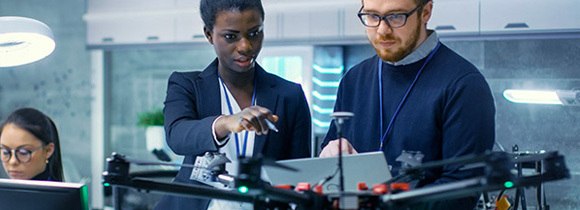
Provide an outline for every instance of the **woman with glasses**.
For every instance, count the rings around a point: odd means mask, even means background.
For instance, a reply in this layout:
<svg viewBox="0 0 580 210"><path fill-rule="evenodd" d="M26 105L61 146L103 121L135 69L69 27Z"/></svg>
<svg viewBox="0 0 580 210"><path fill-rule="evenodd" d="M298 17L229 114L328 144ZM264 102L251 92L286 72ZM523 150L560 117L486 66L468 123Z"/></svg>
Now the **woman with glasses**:
<svg viewBox="0 0 580 210"><path fill-rule="evenodd" d="M63 181L62 163L61 159L59 137L55 124L50 118L38 110L31 108L22 108L13 112L0 127L0 154L2 163L5 170L11 179L41 180L56 181Z"/></svg>

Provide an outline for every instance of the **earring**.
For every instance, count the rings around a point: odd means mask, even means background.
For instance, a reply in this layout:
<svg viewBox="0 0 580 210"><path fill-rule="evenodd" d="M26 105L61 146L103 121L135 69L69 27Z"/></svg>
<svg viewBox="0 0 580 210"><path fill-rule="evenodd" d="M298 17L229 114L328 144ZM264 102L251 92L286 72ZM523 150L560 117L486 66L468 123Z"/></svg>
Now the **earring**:
<svg viewBox="0 0 580 210"><path fill-rule="evenodd" d="M46 162L47 165L49 162L48 158L45 162Z"/></svg>

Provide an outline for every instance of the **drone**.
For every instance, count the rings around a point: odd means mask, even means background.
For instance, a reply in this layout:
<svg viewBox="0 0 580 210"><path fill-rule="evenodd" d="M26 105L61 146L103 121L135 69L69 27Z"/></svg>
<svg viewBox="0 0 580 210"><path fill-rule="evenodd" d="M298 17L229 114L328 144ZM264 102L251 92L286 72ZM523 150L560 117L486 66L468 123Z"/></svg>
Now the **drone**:
<svg viewBox="0 0 580 210"><path fill-rule="evenodd" d="M441 167L448 164L477 165L485 168L485 175L455 182L403 191L395 191L383 193L376 193L372 191L331 193L327 194L318 193L311 189L300 191L277 188L261 179L261 168L264 164L291 170L297 170L259 156L240 158L238 164L238 174L234 175L228 174L224 169L229 160L217 153L205 154L207 162L203 164L182 164L147 162L130 158L120 154L113 153L111 157L107 159L107 169L103 174L103 186L112 186L115 194L115 187L135 188L140 191L161 193L175 195L253 203L255 208L264 209L337 209L355 208L360 209L397 209L418 203L466 197L477 193L540 185L543 182L563 179L571 177L566 166L563 156L556 151L552 151L515 158L505 152L489 152L477 155L469 155L452 159L434 161L412 166L402 170L401 176L412 176L428 168ZM187 167L201 170L201 178L216 183L220 183L231 187L231 189L221 189L210 186L161 182L146 178L129 176L129 169L131 164L144 165L165 165ZM530 163L539 161L543 163L544 169L542 173L526 176L516 176L512 166L517 163ZM351 201L347 208L336 201ZM402 178L394 177L391 183Z"/></svg>

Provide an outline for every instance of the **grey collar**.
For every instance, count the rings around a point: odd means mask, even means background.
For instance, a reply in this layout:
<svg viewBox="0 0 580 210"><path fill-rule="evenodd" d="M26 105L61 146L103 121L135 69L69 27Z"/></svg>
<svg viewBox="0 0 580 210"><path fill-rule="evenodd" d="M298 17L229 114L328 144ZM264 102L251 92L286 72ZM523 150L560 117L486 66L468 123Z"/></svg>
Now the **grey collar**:
<svg viewBox="0 0 580 210"><path fill-rule="evenodd" d="M418 61L424 58L429 55L431 51L435 49L439 40L437 33L433 30L427 30L427 33L431 33L423 43L421 43L419 47L411 53L401 60L396 62L391 62L385 61L385 63L396 66L406 65L417 62Z"/></svg>

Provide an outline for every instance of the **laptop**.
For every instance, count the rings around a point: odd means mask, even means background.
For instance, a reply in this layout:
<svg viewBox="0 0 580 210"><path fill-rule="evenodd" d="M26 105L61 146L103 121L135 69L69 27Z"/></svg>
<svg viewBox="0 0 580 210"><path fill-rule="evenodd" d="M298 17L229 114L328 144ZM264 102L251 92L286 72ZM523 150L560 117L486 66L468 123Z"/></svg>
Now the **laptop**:
<svg viewBox="0 0 580 210"><path fill-rule="evenodd" d="M291 171L266 165L263 166L263 178L268 181L273 185L289 184L295 186L301 182L306 182L310 183L312 187L326 178L336 173L334 177L323 185L323 193L339 192L338 157L327 157L325 158L307 158L277 161L278 163L298 169L298 172ZM390 172L383 152L371 152L348 155L343 155L343 160L344 186L345 192L353 192L357 191L357 182L365 182L369 188L376 184L384 183L392 177Z"/></svg>

